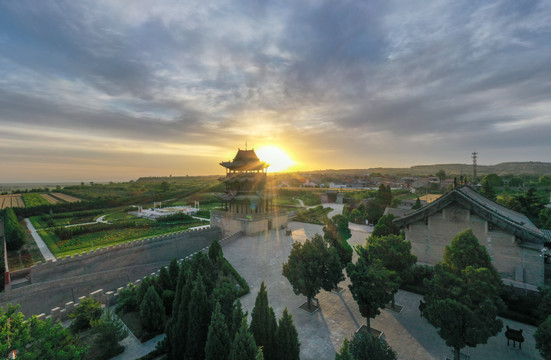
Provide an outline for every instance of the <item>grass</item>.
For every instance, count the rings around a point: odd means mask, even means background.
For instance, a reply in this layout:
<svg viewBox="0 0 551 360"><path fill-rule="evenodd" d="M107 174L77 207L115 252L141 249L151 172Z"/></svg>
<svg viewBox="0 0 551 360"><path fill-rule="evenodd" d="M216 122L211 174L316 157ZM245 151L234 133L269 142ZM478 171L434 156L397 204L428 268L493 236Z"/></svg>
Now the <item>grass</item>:
<svg viewBox="0 0 551 360"><path fill-rule="evenodd" d="M129 213L122 211L118 211L120 212L116 212L105 215L104 220L110 222L115 222L133 219L134 219L138 218L134 215L128 214Z"/></svg>
<svg viewBox="0 0 551 360"><path fill-rule="evenodd" d="M106 231L102 231L75 236L69 240L61 240L51 231L43 229L38 231L40 235L49 248L56 257L61 257L91 250L132 240L145 238L185 230L191 227L206 224L200 221L193 223L184 225L176 223L163 226L155 226L117 229Z"/></svg>
<svg viewBox="0 0 551 360"><path fill-rule="evenodd" d="M26 207L31 207L43 205L49 205L49 202L38 193L23 193L22 196Z"/></svg>
<svg viewBox="0 0 551 360"><path fill-rule="evenodd" d="M314 208L298 211L293 221L302 222L323 225L328 219L328 213L332 211L332 208L324 208L321 205Z"/></svg>

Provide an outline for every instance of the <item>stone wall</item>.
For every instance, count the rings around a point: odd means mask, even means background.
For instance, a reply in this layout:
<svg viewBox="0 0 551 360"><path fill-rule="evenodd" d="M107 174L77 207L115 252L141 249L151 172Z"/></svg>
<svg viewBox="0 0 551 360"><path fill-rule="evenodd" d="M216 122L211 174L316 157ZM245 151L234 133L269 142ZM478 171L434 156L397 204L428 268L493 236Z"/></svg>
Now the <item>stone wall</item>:
<svg viewBox="0 0 551 360"><path fill-rule="evenodd" d="M68 319L68 315L82 302L86 296L80 296L77 301L70 301L65 303L60 306L51 309L48 314L44 313L40 313L38 316L39 319L51 319L54 321L58 320L63 321ZM115 291L104 291L102 288L91 292L88 296L103 304L108 307L113 306L117 304L119 294L125 287L120 287ZM241 231L219 240L222 247L244 235ZM127 283L126 287L131 284L138 285L147 276L158 276L160 272L160 267L155 271L139 279ZM197 251L179 260L179 264L186 259L190 259ZM208 252L209 246L206 246L198 251Z"/></svg>
<svg viewBox="0 0 551 360"><path fill-rule="evenodd" d="M443 260L444 248L449 245L454 236L467 229L471 229L481 244L487 248L494 265L502 277L515 282L526 283L536 286L543 285L544 281L544 264L538 247L516 242L515 236L500 229L458 204L454 203L441 211L433 214L425 219L411 224L405 229L406 239L412 243L412 253L417 256L418 262L433 265Z"/></svg>
<svg viewBox="0 0 551 360"><path fill-rule="evenodd" d="M30 285L25 286L0 293L0 304L10 300L33 295L46 291L58 290L74 287L71 290L73 298L77 296L76 292L86 291L91 285L96 284L96 288L119 283L126 283L151 272L170 262L173 258L182 258L207 246L215 239L220 239L220 229L210 229L190 230L124 243L76 255L42 263L38 263L30 268Z"/></svg>
<svg viewBox="0 0 551 360"><path fill-rule="evenodd" d="M237 214L233 215L229 212L215 211L211 211L211 226L221 229L223 237L238 232L242 232L248 235L252 235L267 231L274 229L284 228L289 221L289 215L285 212L279 213L275 212L266 214L261 216L253 216L249 219L243 217L243 214Z"/></svg>

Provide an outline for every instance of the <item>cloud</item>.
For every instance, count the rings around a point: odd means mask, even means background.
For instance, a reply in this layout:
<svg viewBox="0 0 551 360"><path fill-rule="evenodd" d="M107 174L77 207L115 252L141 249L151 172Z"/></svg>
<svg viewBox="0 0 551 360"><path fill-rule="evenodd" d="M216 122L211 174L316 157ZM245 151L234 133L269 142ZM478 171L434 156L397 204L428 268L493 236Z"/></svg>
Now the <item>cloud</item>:
<svg viewBox="0 0 551 360"><path fill-rule="evenodd" d="M129 164L128 157L150 154L140 170L156 167L152 154L171 156L182 150L181 159L192 159L196 148L199 155L231 152L246 141L259 144L275 143L297 153L305 167L368 167L374 164L391 166L423 163L468 161L469 153L476 147L482 159L487 152L490 164L523 155L526 160L543 160L550 151L548 110L551 100L551 83L546 80L551 68L551 7L548 2L486 1L470 3L391 1L280 1L266 2L249 0L235 3L191 1L72 1L12 2L0 4L0 126L5 130L0 137L21 153L11 152L9 157L25 162L18 154L41 156L51 152L51 162L60 161L62 151L74 151L77 142L80 159L86 164L97 162ZM216 160L211 166L185 169L191 173L219 171ZM108 159L108 148L115 154Z"/></svg>

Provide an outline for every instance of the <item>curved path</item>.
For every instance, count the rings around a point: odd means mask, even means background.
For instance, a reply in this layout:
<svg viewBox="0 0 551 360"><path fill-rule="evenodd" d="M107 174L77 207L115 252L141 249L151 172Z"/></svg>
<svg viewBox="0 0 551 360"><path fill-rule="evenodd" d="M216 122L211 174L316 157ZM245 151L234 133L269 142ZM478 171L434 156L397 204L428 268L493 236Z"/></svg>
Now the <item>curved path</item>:
<svg viewBox="0 0 551 360"><path fill-rule="evenodd" d="M37 232L30 220L29 218L24 218L25 222L33 238L37 245L45 260L56 261L56 258L51 252L40 236Z"/></svg>

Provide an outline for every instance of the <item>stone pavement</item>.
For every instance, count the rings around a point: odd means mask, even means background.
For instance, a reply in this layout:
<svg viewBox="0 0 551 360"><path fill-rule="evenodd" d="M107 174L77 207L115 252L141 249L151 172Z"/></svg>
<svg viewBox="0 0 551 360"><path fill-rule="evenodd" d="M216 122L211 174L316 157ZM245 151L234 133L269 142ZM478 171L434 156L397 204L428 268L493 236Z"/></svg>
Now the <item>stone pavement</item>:
<svg viewBox="0 0 551 360"><path fill-rule="evenodd" d="M316 233L322 234L322 226L293 222L287 227L292 230L292 236L285 236L284 230L270 232L266 234L242 237L223 247L225 256L250 285L251 292L241 298L244 310L249 312L249 322L256 295L263 280L266 284L270 304L274 309L277 318L280 317L286 306L293 317L301 343L301 360L333 360L345 337L351 338L358 327L365 323L347 287L348 279L340 285L346 290L340 294L321 291L317 297L322 308L312 315L297 308L307 300L304 296L294 294L288 280L281 275L282 263L287 261L293 241L303 241ZM397 353L399 359L443 359L450 354L450 349L438 335L435 329L419 316L418 306L421 296L400 290L396 296L396 303L405 307L400 314L387 310L382 310L380 315L371 321L372 327L384 331L386 340ZM487 345L480 345L475 348L466 348L462 351L473 359L541 359L534 345L533 334L535 327L504 320L504 324L517 329L523 328L525 339L522 350L506 346L506 340L503 334L490 338ZM364 244L370 228L359 227L352 232L351 245Z"/></svg>
<svg viewBox="0 0 551 360"><path fill-rule="evenodd" d="M163 340L166 334L161 334L151 339L144 343L140 343L139 340L132 335L127 336L121 343L125 348L124 352L110 359L113 360L134 360L143 356L155 350L157 343Z"/></svg>
<svg viewBox="0 0 551 360"><path fill-rule="evenodd" d="M56 258L51 252L40 236L37 232L30 220L29 218L25 218L25 222L30 232L32 237L37 244L38 247L43 256L46 261L56 261Z"/></svg>

